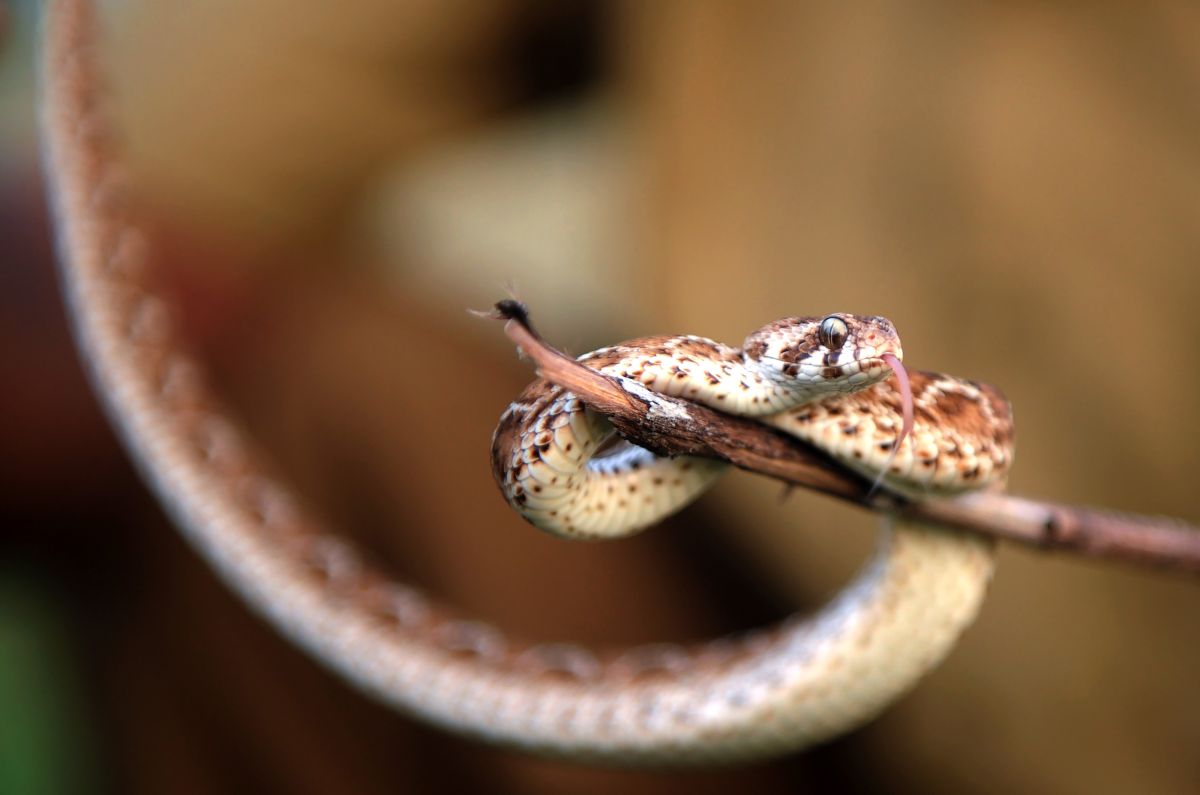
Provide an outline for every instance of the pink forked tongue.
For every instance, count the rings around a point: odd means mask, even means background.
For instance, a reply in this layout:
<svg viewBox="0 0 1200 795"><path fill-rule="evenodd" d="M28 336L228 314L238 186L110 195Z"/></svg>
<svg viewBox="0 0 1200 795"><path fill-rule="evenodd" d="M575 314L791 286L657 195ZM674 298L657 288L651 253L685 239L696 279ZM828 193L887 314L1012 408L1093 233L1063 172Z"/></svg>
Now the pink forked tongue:
<svg viewBox="0 0 1200 795"><path fill-rule="evenodd" d="M900 396L903 422L900 430L894 441L887 459L886 464L880 472L867 495L868 500L876 492L890 468L904 440L908 438L913 429L914 423L914 412L911 385L907 372L900 360L892 354L883 354L881 358L885 361L892 370L898 384L898 391Z"/></svg>
<svg viewBox="0 0 1200 795"><path fill-rule="evenodd" d="M911 384L906 369L898 358L891 354L885 354L881 357L893 371L898 383L901 400L903 421L901 432L897 438L893 449L898 449L901 444L909 435L912 431L914 426L914 411Z"/></svg>

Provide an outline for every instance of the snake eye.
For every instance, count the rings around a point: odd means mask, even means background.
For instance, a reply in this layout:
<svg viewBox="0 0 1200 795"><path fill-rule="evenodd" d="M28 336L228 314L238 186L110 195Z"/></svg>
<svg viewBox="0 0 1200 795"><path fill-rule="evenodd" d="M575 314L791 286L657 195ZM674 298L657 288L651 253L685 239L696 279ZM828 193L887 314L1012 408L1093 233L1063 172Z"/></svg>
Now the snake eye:
<svg viewBox="0 0 1200 795"><path fill-rule="evenodd" d="M818 339L821 344L831 350L838 350L845 344L848 334L848 327L845 321L839 316L831 315L822 320L818 332Z"/></svg>

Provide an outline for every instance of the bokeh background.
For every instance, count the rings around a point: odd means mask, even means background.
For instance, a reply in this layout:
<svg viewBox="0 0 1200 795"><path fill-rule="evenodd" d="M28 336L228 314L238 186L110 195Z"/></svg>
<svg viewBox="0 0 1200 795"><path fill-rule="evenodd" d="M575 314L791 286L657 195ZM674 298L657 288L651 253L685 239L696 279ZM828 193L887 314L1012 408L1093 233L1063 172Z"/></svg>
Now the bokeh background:
<svg viewBox="0 0 1200 795"><path fill-rule="evenodd" d="M1200 332L1200 9L1188 2L844 4L491 0L321 2L129 0L105 4L103 48L115 118L153 228L160 271L183 301L182 318L229 400L307 502L387 567L467 610L525 636L601 643L683 640L740 629L819 603L849 577L871 546L870 517L738 472L667 526L621 544L571 545L538 534L507 510L491 482L486 453L494 419L530 375L495 325L467 315L515 287L550 340L576 352L646 333L693 332L733 342L775 316L843 311L886 314L900 327L909 364L998 383L1015 403L1020 439L1014 492L1200 521L1197 345ZM240 605L172 531L114 442L79 371L58 303L39 168L33 66L38 3L0 3L0 788L2 792L730 792L837 791L1182 793L1200 790L1200 585L1186 578L1004 547L989 602L952 657L913 693L868 727L820 748L766 765L697 774L628 773L536 760L449 737L374 705L290 647Z"/></svg>

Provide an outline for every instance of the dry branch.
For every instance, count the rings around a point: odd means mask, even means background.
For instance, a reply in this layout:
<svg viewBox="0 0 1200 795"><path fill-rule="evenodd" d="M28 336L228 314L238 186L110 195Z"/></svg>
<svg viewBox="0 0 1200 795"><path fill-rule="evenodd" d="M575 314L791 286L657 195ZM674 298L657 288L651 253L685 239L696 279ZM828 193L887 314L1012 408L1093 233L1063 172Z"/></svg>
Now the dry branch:
<svg viewBox="0 0 1200 795"><path fill-rule="evenodd" d="M1028 545L1044 550L1065 551L1096 558L1155 566L1200 574L1200 529L1170 518L1129 515L1032 500L999 493L975 493L953 498L912 501L881 493L868 497L870 483L813 447L752 420L721 413L695 403L655 393L635 381L606 375L583 365L546 344L531 326L526 308L514 300L498 302L492 316L506 320L505 333L535 363L544 378L575 393L589 407L607 416L623 437L658 454L699 456L725 460L740 468L828 494L872 510L890 512Z"/></svg>

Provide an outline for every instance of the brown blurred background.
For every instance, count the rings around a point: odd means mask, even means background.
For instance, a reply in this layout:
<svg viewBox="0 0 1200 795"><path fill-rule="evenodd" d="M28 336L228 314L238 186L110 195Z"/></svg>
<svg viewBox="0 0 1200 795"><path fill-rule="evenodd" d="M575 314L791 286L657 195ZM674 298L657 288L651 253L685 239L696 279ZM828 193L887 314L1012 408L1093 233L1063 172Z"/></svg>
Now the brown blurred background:
<svg viewBox="0 0 1200 795"><path fill-rule="evenodd" d="M1197 344L1200 340L1200 11L1191 3L860 4L371 0L353 4L228 0L200 3L131 1L106 5L104 46L115 114L156 233L157 260L183 302L186 326L242 418L311 505L388 567L484 618L526 636L605 643L687 639L746 627L819 603L851 575L871 546L870 518L805 493L780 501L778 484L737 473L669 526L619 544L574 546L540 535L509 512L492 485L486 458L492 423L530 374L494 325L468 316L514 283L550 340L578 352L644 333L692 332L734 342L775 316L846 311L886 314L900 327L909 364L997 382L1016 404L1020 442L1014 492L1200 520ZM713 792L840 791L1182 793L1200 790L1200 589L1193 580L1005 548L986 609L948 662L868 728L805 754L748 768L697 774L628 773L536 760L445 736L371 703L283 642L236 601L170 529L111 437L79 372L58 303L38 169L32 64L37 3L11 3L0 41L0 768L0 792Z"/></svg>

